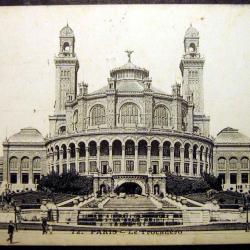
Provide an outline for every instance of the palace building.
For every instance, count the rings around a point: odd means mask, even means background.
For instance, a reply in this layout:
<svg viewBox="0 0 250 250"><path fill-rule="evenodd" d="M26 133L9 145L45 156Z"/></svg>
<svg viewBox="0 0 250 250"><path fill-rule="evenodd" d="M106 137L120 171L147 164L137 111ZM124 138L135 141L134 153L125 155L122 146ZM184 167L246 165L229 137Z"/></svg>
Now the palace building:
<svg viewBox="0 0 250 250"><path fill-rule="evenodd" d="M8 188L12 190L35 189L37 181L44 175L52 171L63 173L70 171L76 172L82 175L91 175L94 179L94 191L107 192L114 192L122 187L127 193L136 188L142 194L153 194L157 195L166 193L165 176L167 172L191 178L201 177L202 172L220 174L225 184L230 180L229 173L221 173L222 156L217 156L221 147L220 141L221 133L214 142L210 136L209 129L210 118L205 115L204 108L203 81L203 71L205 60L201 55L199 49L199 32L191 25L187 30L184 37L184 52L180 62L180 68L182 75L182 84L176 83L172 86L172 93L166 93L156 88L157 84L152 81L149 71L132 63L132 51L127 51L128 59L127 63L111 70L105 86L89 94L87 83L77 81L77 76L79 65L75 50L75 38L73 30L67 25L60 31L59 42L59 54L55 57L56 77L56 96L54 114L49 116L49 134L46 139L34 128L25 128L9 138L3 144L3 177L2 188ZM247 159L247 166L249 170L248 153L240 160ZM213 154L214 143L216 144L216 159ZM218 170L215 168L219 160ZM247 184L250 182L247 176Z"/></svg>

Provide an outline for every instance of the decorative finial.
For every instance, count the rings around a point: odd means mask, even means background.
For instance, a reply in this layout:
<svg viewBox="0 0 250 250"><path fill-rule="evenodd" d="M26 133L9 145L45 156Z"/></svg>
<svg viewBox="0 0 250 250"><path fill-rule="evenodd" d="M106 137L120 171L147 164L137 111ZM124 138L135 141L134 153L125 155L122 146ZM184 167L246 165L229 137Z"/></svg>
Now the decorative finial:
<svg viewBox="0 0 250 250"><path fill-rule="evenodd" d="M192 27L192 23L190 23L190 27Z"/></svg>
<svg viewBox="0 0 250 250"><path fill-rule="evenodd" d="M68 19L67 22L67 27L69 27L68 24Z"/></svg>
<svg viewBox="0 0 250 250"><path fill-rule="evenodd" d="M128 57L128 62L131 62L131 54L135 51L129 50L124 51L127 53Z"/></svg>

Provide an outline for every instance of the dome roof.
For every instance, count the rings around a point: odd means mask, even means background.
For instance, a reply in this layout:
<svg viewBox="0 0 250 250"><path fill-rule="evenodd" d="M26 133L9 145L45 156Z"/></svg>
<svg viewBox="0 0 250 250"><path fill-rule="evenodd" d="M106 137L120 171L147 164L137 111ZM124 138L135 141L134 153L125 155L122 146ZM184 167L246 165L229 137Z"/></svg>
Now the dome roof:
<svg viewBox="0 0 250 250"><path fill-rule="evenodd" d="M192 25L192 23L188 29L187 29L185 33L185 37L199 37L199 33L198 30L193 27Z"/></svg>
<svg viewBox="0 0 250 250"><path fill-rule="evenodd" d="M149 71L144 68L140 68L142 67L137 66L130 62L127 63L123 65L123 66L112 69L111 72L112 73L116 71L125 70L134 70L143 71L149 73L147 72Z"/></svg>
<svg viewBox="0 0 250 250"><path fill-rule="evenodd" d="M20 130L21 131L11 136L8 141L11 142L22 142L39 143L43 143L44 141L44 139L41 133L36 129L31 127L27 127Z"/></svg>
<svg viewBox="0 0 250 250"><path fill-rule="evenodd" d="M142 92L144 89L143 84L138 82L139 81L122 81L116 86L116 90L118 93L131 92ZM109 89L108 86L103 87L91 93L92 94L105 94L108 89ZM154 93L163 94L167 94L161 90L157 89L153 87L151 87L151 89Z"/></svg>
<svg viewBox="0 0 250 250"><path fill-rule="evenodd" d="M141 80L148 77L149 75L149 71L144 68L139 67L135 65L131 62L131 53L132 55L133 51L125 51L128 55L128 62L125 64L119 67L117 67L111 70L110 72L110 76L116 79L117 81L126 79L135 80Z"/></svg>
<svg viewBox="0 0 250 250"><path fill-rule="evenodd" d="M215 143L235 144L248 143L250 144L250 138L246 136L241 133L236 129L230 127L226 127L228 128L225 128L219 132L215 140Z"/></svg>
<svg viewBox="0 0 250 250"><path fill-rule="evenodd" d="M151 79L149 77L149 71L136 65L131 62L131 55L134 51L126 51L128 54L128 62L125 64L119 67L117 67L111 70L110 73L111 78L116 81L116 90L118 93L133 92L143 92L145 88L145 83L143 82L147 79ZM106 86L102 88L91 93L95 95L100 94L105 94L109 88L110 87ZM160 90L150 87L150 91L151 90L156 93L161 94L166 94L166 93Z"/></svg>
<svg viewBox="0 0 250 250"><path fill-rule="evenodd" d="M68 25L68 23L66 26L61 29L60 34L61 37L73 37L74 35L73 31Z"/></svg>

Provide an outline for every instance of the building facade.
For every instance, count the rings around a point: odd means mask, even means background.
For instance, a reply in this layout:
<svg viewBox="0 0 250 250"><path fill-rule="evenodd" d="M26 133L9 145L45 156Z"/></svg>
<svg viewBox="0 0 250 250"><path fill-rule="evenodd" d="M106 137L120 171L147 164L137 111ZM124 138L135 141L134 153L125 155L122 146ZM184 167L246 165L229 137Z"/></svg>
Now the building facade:
<svg viewBox="0 0 250 250"><path fill-rule="evenodd" d="M240 192L248 192L250 189L249 177L250 171L249 167L250 149L250 138L249 138L241 133L236 129L231 128L227 127L220 132L217 136L215 140L214 150L214 156L215 174L220 177L222 185L224 190L228 190Z"/></svg>
<svg viewBox="0 0 250 250"><path fill-rule="evenodd" d="M166 193L165 176L167 172L192 178L200 177L202 172L219 173L214 168L213 148L214 143L209 134L209 119L204 112L203 77L203 69L205 60L201 55L199 49L199 32L191 25L187 30L184 37L184 53L180 63L180 68L182 75L182 84L175 83L172 87L172 93L168 94L154 87L153 82L147 69L134 65L131 60L132 51L127 51L128 57L128 62L122 66L111 69L106 86L91 93L88 92L88 85L83 82L77 82L77 75L79 64L75 51L75 37L72 29L67 25L60 31L59 42L59 54L55 57L56 75L56 96L54 114L48 117L50 125L48 138L43 138L37 130L30 128L25 129L4 142L3 187L7 186L12 189L19 189L23 187L33 188L38 179L41 175L54 171L61 174L70 171L76 172L82 175L91 175L94 179L94 191L107 192L114 192L122 187L126 190L132 186L138 188L142 194L155 194Z"/></svg>

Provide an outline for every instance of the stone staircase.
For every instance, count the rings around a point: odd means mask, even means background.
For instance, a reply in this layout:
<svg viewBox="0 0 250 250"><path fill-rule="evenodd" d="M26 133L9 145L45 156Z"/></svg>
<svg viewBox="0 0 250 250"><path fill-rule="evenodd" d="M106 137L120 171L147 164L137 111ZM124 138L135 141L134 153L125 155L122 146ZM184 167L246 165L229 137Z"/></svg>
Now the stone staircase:
<svg viewBox="0 0 250 250"><path fill-rule="evenodd" d="M117 209L132 209L130 210L136 209L140 210L141 209L155 209L158 207L150 200L152 199L142 196L138 196L140 197L132 197L120 198L116 197L112 198L107 202L104 204L104 208Z"/></svg>

